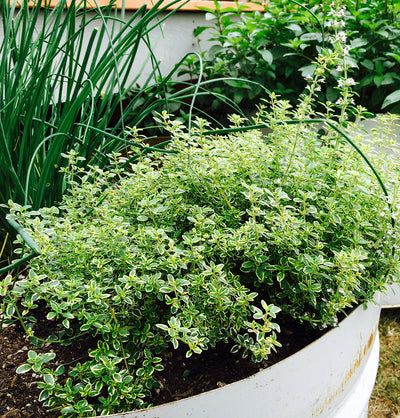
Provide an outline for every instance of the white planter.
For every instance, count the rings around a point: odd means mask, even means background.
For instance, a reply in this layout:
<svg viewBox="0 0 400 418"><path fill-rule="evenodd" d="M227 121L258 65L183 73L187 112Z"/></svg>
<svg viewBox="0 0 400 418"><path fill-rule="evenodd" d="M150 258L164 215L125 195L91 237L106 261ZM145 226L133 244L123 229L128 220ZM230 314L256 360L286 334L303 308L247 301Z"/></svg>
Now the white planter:
<svg viewBox="0 0 400 418"><path fill-rule="evenodd" d="M379 347L378 324L381 306L370 303L365 311L361 306L340 323L339 327L332 330L294 355L248 378L202 394L156 407L133 412L109 415L116 418L179 418L183 417L204 418L292 418L325 417L348 418L367 417L368 401L374 385L379 359Z"/></svg>
<svg viewBox="0 0 400 418"><path fill-rule="evenodd" d="M385 293L382 293L381 298L380 297L382 308L396 308L400 307L400 283L394 283L394 284L387 286Z"/></svg>
<svg viewBox="0 0 400 418"><path fill-rule="evenodd" d="M400 307L400 282L387 286L386 291L382 293L380 298L381 302L382 308L393 308ZM363 130L361 133L365 136L371 135L372 131L378 127L380 123L378 117L362 121L362 126ZM396 119L396 124L399 126L393 126L392 138L395 139L400 144L400 119ZM388 158L393 158L393 153L392 155L388 149ZM400 280L400 278L397 279Z"/></svg>
<svg viewBox="0 0 400 418"><path fill-rule="evenodd" d="M206 25L205 12L188 12L177 12L170 17L158 27L154 28L149 34L149 43L155 58L159 63L161 73L165 76L174 69L174 67L187 53L196 52L200 52L198 43L192 31L197 27ZM135 82L142 86L151 74L152 76L153 66L151 62L152 57L146 44L142 42L137 53L137 57L131 71L131 75L129 79L130 83ZM85 31L84 41L87 45L94 29L99 26L99 22L95 21L90 23ZM43 13L40 13L37 26L39 30L43 25ZM135 11L125 11L125 20L131 19ZM115 22L112 20L108 20L108 27L110 32ZM0 19L0 42L2 42L2 26L3 22ZM100 54L104 52L110 46L105 42ZM203 48L207 48L211 43L206 41L201 43ZM160 18L166 17L166 13L160 15ZM118 18L121 18L121 13L118 13ZM85 46L82 51L87 51ZM83 60L83 55L79 58Z"/></svg>

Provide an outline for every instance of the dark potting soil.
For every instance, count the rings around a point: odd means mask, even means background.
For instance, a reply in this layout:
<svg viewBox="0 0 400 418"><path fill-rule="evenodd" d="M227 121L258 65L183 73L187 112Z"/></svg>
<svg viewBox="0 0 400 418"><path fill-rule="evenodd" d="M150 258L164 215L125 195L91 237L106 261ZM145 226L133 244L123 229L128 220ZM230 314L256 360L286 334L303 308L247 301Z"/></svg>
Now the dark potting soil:
<svg viewBox="0 0 400 418"><path fill-rule="evenodd" d="M199 356L195 355L187 359L184 348L180 346L176 351L172 349L163 356L164 371L158 373L157 377L160 383L160 389L156 390L152 399L154 405L173 401L214 389L247 377L289 356L319 337L323 333L304 326L299 326L292 321L286 320L283 325L281 317L280 325L283 331L277 336L282 346L265 361L261 363L254 363L248 358L243 359L241 353L233 354L229 351L230 345L220 344L215 348L204 352ZM84 361L87 357L87 350L96 346L96 341L85 340L78 346L45 345L40 349L35 349L26 338L23 328L17 323L3 328L0 334L0 418L50 418L57 417L59 414L47 412L38 400L40 390L35 386L39 376L33 376L29 373L20 375L15 373L17 367L26 362L28 351L32 349L38 352L48 352L53 350L56 354L55 361L66 366L72 366L79 361Z"/></svg>

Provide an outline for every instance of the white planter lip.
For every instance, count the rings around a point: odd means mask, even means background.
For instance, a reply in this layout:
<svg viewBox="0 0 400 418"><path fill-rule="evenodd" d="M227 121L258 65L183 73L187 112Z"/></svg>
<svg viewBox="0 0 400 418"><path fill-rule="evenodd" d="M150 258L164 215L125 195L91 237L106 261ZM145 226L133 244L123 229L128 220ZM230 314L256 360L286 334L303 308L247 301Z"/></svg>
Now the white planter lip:
<svg viewBox="0 0 400 418"><path fill-rule="evenodd" d="M232 418L271 418L325 417L348 418L365 417L369 398L374 385L379 358L379 345L378 326L380 310L379 304L369 303L367 311L360 306L341 322L340 326L331 330L315 341L293 355L247 378L207 392L184 399L146 409L107 416L117 418L160 418L203 417L214 418L226 416ZM294 366L298 367L301 362L299 374L293 374ZM344 340L338 341L338 332L344 333ZM322 353L319 352L323 343ZM259 398L262 403L257 405Z"/></svg>
<svg viewBox="0 0 400 418"><path fill-rule="evenodd" d="M168 7L167 10L173 10L180 6L180 10L185 11L193 11L202 12L198 7L206 7L215 10L215 5L213 1L207 0L190 0L188 3L183 0L178 3ZM123 9L128 10L137 10L145 4L147 9L149 9L153 6L156 1L148 0L115 0L115 7L119 10ZM107 6L110 3L109 0L87 0L87 4L86 8L88 9ZM246 3L247 8L246 11L264 11L265 9L264 5L250 1ZM221 7L223 8L235 6L234 1L221 1ZM50 7L55 7L59 0L50 0ZM172 1L165 0L159 8L167 6ZM28 3L28 7L32 7L36 4L33 0ZM72 2L68 0L67 3L68 7ZM49 4L48 0L45 4ZM43 6L46 2L42 2Z"/></svg>
<svg viewBox="0 0 400 418"><path fill-rule="evenodd" d="M387 286L385 292L381 294L381 302L382 308L399 308L400 306L400 283L394 283L392 284Z"/></svg>

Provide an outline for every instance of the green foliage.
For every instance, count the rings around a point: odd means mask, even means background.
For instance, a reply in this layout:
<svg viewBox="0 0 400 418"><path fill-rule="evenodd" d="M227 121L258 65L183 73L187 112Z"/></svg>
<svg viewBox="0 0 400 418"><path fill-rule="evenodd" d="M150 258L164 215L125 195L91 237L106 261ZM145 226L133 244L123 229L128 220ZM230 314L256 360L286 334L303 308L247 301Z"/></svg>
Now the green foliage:
<svg viewBox="0 0 400 418"><path fill-rule="evenodd" d="M261 86L254 86L243 80L224 83L220 81L218 88L237 103L246 104L258 102L260 96L265 96L265 89L281 93L291 94L299 92L298 79L287 82L295 69L309 62L303 58L299 61L299 57L284 55L291 51L282 45L290 41L301 28L297 23L307 21L302 12L293 14L288 9L288 2L270 2L265 13L257 12L253 13L245 12L246 7L238 4L234 7L223 8L215 0L215 10L203 7L199 8L206 12L206 19L210 21L210 25L195 29L195 36L202 38L207 34L207 39L216 43L202 55L204 75L206 79L214 79L220 77L238 77L258 82ZM187 64L187 74L199 74L199 60L189 60ZM302 48L316 44L315 39L301 40ZM300 85L304 88L305 82L300 79ZM311 55L316 56L315 46Z"/></svg>
<svg viewBox="0 0 400 418"><path fill-rule="evenodd" d="M23 205L28 204L35 208L59 202L67 186L62 169L68 163L60 154L75 151L79 157L77 164L84 166L91 163L105 168L109 163L107 153L131 149L132 137L129 127L143 128L154 124L153 113L168 108L170 103L190 100L194 94L194 88L170 94L172 72L161 78L157 59L154 55L149 37L151 32L158 29L169 16L177 10L166 12L167 5L158 2L148 11L144 5L124 21L124 14L117 11L112 1L108 6L86 9L86 0L73 1L67 8L65 0L58 1L55 7L28 6L28 1L24 0L18 8L15 2L1 2L0 97L0 203L6 203L10 199ZM136 85L146 57L152 65L148 79L140 86ZM136 150L143 151L145 145L140 141L135 144Z"/></svg>
<svg viewBox="0 0 400 418"><path fill-rule="evenodd" d="M258 128L243 126L245 119L238 115L229 116L230 128L216 131L206 120L197 118L188 128L164 111L155 120L170 133L172 140L162 154L148 146L130 157L141 140L136 129L130 129L131 140L125 154L113 152L106 155L109 165L105 168L83 158L78 149L60 153L60 171L68 191L57 205L37 209L9 201L9 221L20 224L17 255L21 257L25 245L30 246L37 256L30 260L28 275L8 275L0 283L0 313L6 324L19 320L26 334L34 344L77 344L85 338L92 343L85 359L67 369L55 363L51 352L40 354L30 351L26 364L18 366L18 373L37 373L40 377L41 399L46 407L59 411L62 415L83 416L127 411L150 405L152 391L159 385L154 373L163 371L163 355L182 344L187 356L198 355L221 342L259 362L279 347L280 312L318 329L337 325L339 317L353 307L368 301L398 274L399 220L399 148L393 135L394 117L386 115L371 137L360 135L362 108L352 109L354 124L347 121L348 107L354 95L347 73L350 63L337 32L333 52L323 51L314 63L315 69L297 108L271 92L268 102L259 106L254 122ZM342 68L337 88L339 99L336 104L326 103L325 120L312 110L327 73L340 64ZM39 328L43 313L52 325L46 337Z"/></svg>
<svg viewBox="0 0 400 418"><path fill-rule="evenodd" d="M35 372L41 376L41 398L46 406L60 410L63 415L107 414L146 406L157 383L153 372L163 370L162 357L165 351L183 344L188 356L197 355L220 342L230 342L232 351L250 355L254 361L261 361L279 346L279 314L281 310L294 318L318 328L337 325L339 315L349 308L372 299L398 271L399 232L393 221L399 214L398 194L399 172L395 157L392 164L383 165L394 119L385 118L371 149L371 160L380 167L379 174L390 187L389 202L370 167L335 129L314 130L304 122L312 117L307 104L312 98L312 91L300 108L291 111L288 103L271 96L271 111L260 108L256 122L269 126L268 134L255 130L240 132L242 119L234 115L230 118L232 127L227 134L207 130L208 123L199 118L188 134L181 123L163 113L160 120L174 137L165 154L144 155L136 164L127 165L127 159L117 154L109 155L114 164L107 171L91 164L87 170L79 166L74 152L64 156L69 162L63 170L70 188L59 206L32 211L29 207L10 202L10 218L18 221L39 246L41 254L31 261L28 277L7 277L1 282L2 314L7 323L19 318L28 336L38 345L44 342L70 344L90 336L98 344L88 352L90 358L67 371L51 362L52 358L30 353L27 363L18 368L18 373ZM36 335L36 324L44 309L55 330L45 341ZM365 150L371 145L359 135L357 125L348 124L348 135Z"/></svg>
<svg viewBox="0 0 400 418"><path fill-rule="evenodd" d="M352 64L351 75L356 82L357 103L374 112L385 110L400 113L400 97L398 93L400 84L400 57L398 53L400 46L400 11L397 3L385 0L363 1L353 0L347 2L347 9L343 16L334 16L329 14L333 7L331 2L309 1L306 7L292 0L277 1L271 0L265 7L265 12L248 12L243 5L238 4L234 7L223 8L215 0L215 10L201 7L206 13L206 19L210 22L208 26L197 28L194 33L201 40L206 40L215 43L202 56L205 78L210 79L221 77L236 77L256 81L270 91L274 91L295 102L305 86L302 78L312 75L316 67L312 62L323 49L330 48L330 33L334 24L339 22L340 30L347 36L348 54L348 62ZM218 88L236 102L248 105L257 101L264 96L264 91L241 80L232 87L231 83L219 83ZM336 90L339 75L334 69L327 78L327 86L319 95L319 100L324 103L328 101L334 102L340 96ZM190 76L199 71L200 61L192 59L186 62L186 70L181 72Z"/></svg>
<svg viewBox="0 0 400 418"><path fill-rule="evenodd" d="M90 163L105 168L110 163L107 155L111 152L126 152L129 148L132 161L149 149L146 140L163 131L161 127L154 126L154 113L166 109L171 112L179 108L186 120L190 120L194 97L205 93L201 83L178 89L173 77L176 69L161 77L157 59L152 50L150 34L161 27L169 16L179 10L179 5L171 12L165 11L168 5L158 2L148 11L145 5L125 19L124 11L118 12L111 1L109 6L86 9L86 0L75 0L66 8L66 0L60 0L54 8L28 5L28 0L23 0L20 7L14 2L1 1L0 48L0 178L0 237L6 242L7 232L14 232L5 221L5 213L1 206L10 199L23 205L29 204L34 208L59 203L68 186L63 169L68 163L61 155L72 151L77 153L77 164L83 167ZM138 80L146 58L149 64L149 77L139 87ZM212 97L227 104L237 113L240 109L216 91ZM8 245L5 252L1 251L2 269L10 269ZM129 126L144 130L143 136L135 142Z"/></svg>
<svg viewBox="0 0 400 418"><path fill-rule="evenodd" d="M382 108L400 114L400 97L390 99L388 96L400 88L400 57L397 52L400 46L400 10L394 1L375 0L371 2L364 2L350 1L345 20L346 24L345 29L349 36L350 55L357 64L354 70L354 78L359 84L358 91L361 103L373 111L379 112Z"/></svg>

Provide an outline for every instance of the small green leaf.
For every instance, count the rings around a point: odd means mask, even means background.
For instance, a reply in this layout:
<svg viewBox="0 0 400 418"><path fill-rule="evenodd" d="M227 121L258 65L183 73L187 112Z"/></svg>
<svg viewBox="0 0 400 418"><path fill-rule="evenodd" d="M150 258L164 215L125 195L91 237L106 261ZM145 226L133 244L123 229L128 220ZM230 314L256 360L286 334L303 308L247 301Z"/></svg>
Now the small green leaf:
<svg viewBox="0 0 400 418"><path fill-rule="evenodd" d="M393 58L400 64L400 54L392 53L387 53L386 55Z"/></svg>
<svg viewBox="0 0 400 418"><path fill-rule="evenodd" d="M242 263L241 268L240 266L241 271L246 273L252 271L252 270L254 267L254 265L252 261L246 261Z"/></svg>
<svg viewBox="0 0 400 418"><path fill-rule="evenodd" d="M311 214L315 214L317 213L317 209L314 205L310 205L309 209L308 207L308 212Z"/></svg>
<svg viewBox="0 0 400 418"><path fill-rule="evenodd" d="M400 89L399 89L388 95L385 99L382 105L382 109L383 109L391 105L400 101Z"/></svg>
<svg viewBox="0 0 400 418"><path fill-rule="evenodd" d="M130 334L128 330L126 329L122 329L119 331L119 335L122 337L128 337Z"/></svg>
<svg viewBox="0 0 400 418"><path fill-rule="evenodd" d="M387 73L385 74L384 75L381 84L382 85L389 85L395 83L395 79L392 77L397 75L394 73Z"/></svg>
<svg viewBox="0 0 400 418"><path fill-rule="evenodd" d="M49 398L50 394L50 391L46 389L42 391L39 396L39 401L41 402Z"/></svg>
<svg viewBox="0 0 400 418"><path fill-rule="evenodd" d="M273 305L270 305L270 312L269 312L271 316L275 318L277 313L279 313L281 310L282 309L278 307Z"/></svg>
<svg viewBox="0 0 400 418"><path fill-rule="evenodd" d="M326 96L327 100L332 101L330 102L335 102L337 99L340 93L339 94L338 90L330 86L327 87Z"/></svg>
<svg viewBox="0 0 400 418"><path fill-rule="evenodd" d="M46 383L51 386L54 386L55 383L54 376L50 374L45 374L43 378Z"/></svg>
<svg viewBox="0 0 400 418"><path fill-rule="evenodd" d="M62 375L65 371L65 367L63 365L59 365L61 366L58 366L54 373L57 377L58 376Z"/></svg>
<svg viewBox="0 0 400 418"><path fill-rule="evenodd" d="M215 15L213 13L207 12L205 14L205 20L208 21L216 19Z"/></svg>
<svg viewBox="0 0 400 418"><path fill-rule="evenodd" d="M8 305L6 309L6 317L10 318L14 315L15 311L15 309L13 305Z"/></svg>
<svg viewBox="0 0 400 418"><path fill-rule="evenodd" d="M40 372L42 365L39 361L38 363L33 364L32 366L32 370L37 373Z"/></svg>
<svg viewBox="0 0 400 418"><path fill-rule="evenodd" d="M321 290L321 285L318 283L313 283L311 286L311 291L314 292L319 293Z"/></svg>
<svg viewBox="0 0 400 418"><path fill-rule="evenodd" d="M257 268L256 271L256 276L262 281L266 278L267 274L265 270L260 268Z"/></svg>
<svg viewBox="0 0 400 418"><path fill-rule="evenodd" d="M56 355L55 353L43 353L45 354L41 354L41 358L44 364L45 363L46 363L54 359Z"/></svg>
<svg viewBox="0 0 400 418"><path fill-rule="evenodd" d="M121 383L122 381L122 375L119 373L114 373L113 376L114 381L118 383Z"/></svg>
<svg viewBox="0 0 400 418"><path fill-rule="evenodd" d="M368 59L361 61L360 64L369 70L372 71L374 70L374 63L370 60L366 60Z"/></svg>
<svg viewBox="0 0 400 418"><path fill-rule="evenodd" d="M389 33L386 30L382 29L376 32L381 36L386 39L389 37Z"/></svg>
<svg viewBox="0 0 400 418"><path fill-rule="evenodd" d="M91 370L93 374L98 375L102 373L102 371L106 368L101 364L96 364L92 366L91 365L90 370Z"/></svg>
<svg viewBox="0 0 400 418"><path fill-rule="evenodd" d="M273 60L273 56L271 52L267 50L263 49L258 51L261 55L264 60L265 61L270 65L272 64Z"/></svg>
<svg viewBox="0 0 400 418"><path fill-rule="evenodd" d="M317 65L315 64L310 64L305 66L304 66L299 69L301 72L302 77L306 78L312 76L314 73L317 67Z"/></svg>
<svg viewBox="0 0 400 418"><path fill-rule="evenodd" d="M283 281L285 277L285 273L283 271L279 271L281 272L278 272L277 276L277 280L279 283Z"/></svg>
<svg viewBox="0 0 400 418"><path fill-rule="evenodd" d="M57 315L56 312L51 311L51 313L50 311L47 315L47 319L49 320L52 320L56 318Z"/></svg>
<svg viewBox="0 0 400 418"><path fill-rule="evenodd" d="M22 374L27 372L31 370L31 365L27 364L24 364L20 366L16 369L16 373L18 374Z"/></svg>
<svg viewBox="0 0 400 418"><path fill-rule="evenodd" d="M287 29L288 29L296 33L296 34L300 34L302 31L302 29L298 24L292 23L288 25L287 24Z"/></svg>
<svg viewBox="0 0 400 418"><path fill-rule="evenodd" d="M207 13L213 14L214 17L215 10L213 9L202 6L197 6L198 9L202 11L209 12Z"/></svg>
<svg viewBox="0 0 400 418"><path fill-rule="evenodd" d="M352 49L357 48L367 45L369 43L368 40L360 38L357 38L352 41L351 41L349 46L351 50Z"/></svg>
<svg viewBox="0 0 400 418"><path fill-rule="evenodd" d="M198 36L206 30L208 29L208 27L204 27L205 26L201 27L197 27L194 31L194 36L196 37Z"/></svg>
<svg viewBox="0 0 400 418"><path fill-rule="evenodd" d="M309 33L308 33L301 35L300 39L303 41L316 41L321 42L322 38L322 37L321 33L315 32L311 32Z"/></svg>
<svg viewBox="0 0 400 418"><path fill-rule="evenodd" d="M375 83L376 87L380 87L382 83L383 77L382 75L376 75L376 77L375 75L373 79L374 81L374 85Z"/></svg>
<svg viewBox="0 0 400 418"><path fill-rule="evenodd" d="M64 414L70 414L76 412L73 406L68 406L66 407L65 407L60 411Z"/></svg>
<svg viewBox="0 0 400 418"><path fill-rule="evenodd" d="M179 343L177 339L176 338L172 338L172 341L171 339L174 349L177 349L179 345Z"/></svg>

